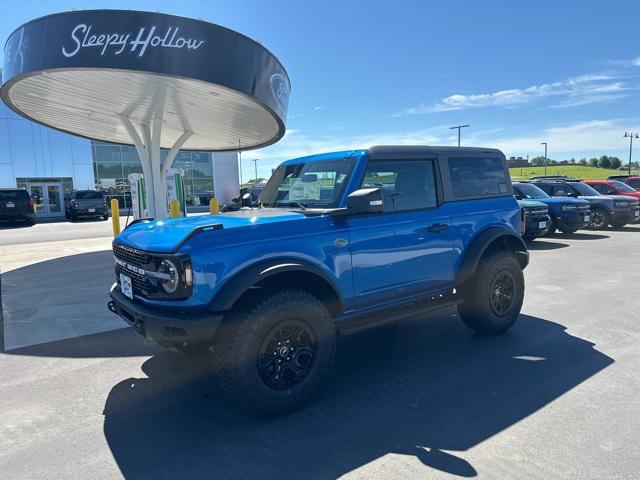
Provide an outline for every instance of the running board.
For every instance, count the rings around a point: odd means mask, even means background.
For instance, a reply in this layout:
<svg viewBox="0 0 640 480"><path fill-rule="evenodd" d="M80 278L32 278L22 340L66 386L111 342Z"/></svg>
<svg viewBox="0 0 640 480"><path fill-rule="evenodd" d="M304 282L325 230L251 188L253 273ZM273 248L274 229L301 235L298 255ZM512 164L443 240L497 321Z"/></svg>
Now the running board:
<svg viewBox="0 0 640 480"><path fill-rule="evenodd" d="M453 294L412 303L398 307L382 310L337 321L335 325L338 334L343 335L355 333L372 328L374 328L408 318L433 312L442 309L455 306L462 303L462 299Z"/></svg>

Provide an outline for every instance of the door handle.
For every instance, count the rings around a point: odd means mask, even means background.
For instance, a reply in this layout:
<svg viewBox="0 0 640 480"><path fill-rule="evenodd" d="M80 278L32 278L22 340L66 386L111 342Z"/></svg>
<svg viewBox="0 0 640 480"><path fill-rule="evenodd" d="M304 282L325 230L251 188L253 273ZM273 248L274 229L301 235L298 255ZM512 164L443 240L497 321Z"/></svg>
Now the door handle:
<svg viewBox="0 0 640 480"><path fill-rule="evenodd" d="M444 231L448 230L449 226L450 225L444 224L434 223L426 229L430 232L435 233L445 232Z"/></svg>

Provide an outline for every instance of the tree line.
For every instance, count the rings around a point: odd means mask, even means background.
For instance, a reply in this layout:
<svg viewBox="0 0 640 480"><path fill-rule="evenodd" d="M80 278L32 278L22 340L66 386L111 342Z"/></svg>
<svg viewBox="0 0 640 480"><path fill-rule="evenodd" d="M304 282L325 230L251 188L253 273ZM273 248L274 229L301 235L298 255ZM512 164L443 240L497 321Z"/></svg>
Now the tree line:
<svg viewBox="0 0 640 480"><path fill-rule="evenodd" d="M610 156L604 155L598 158L594 157L589 159L585 158L576 159L574 158L563 160L559 160L547 159L547 165L563 165L572 164L610 169L620 169L623 163L621 159L615 156ZM543 166L545 163L545 158L541 155L530 160L530 164L536 166ZM638 168L638 162L631 162L632 168Z"/></svg>

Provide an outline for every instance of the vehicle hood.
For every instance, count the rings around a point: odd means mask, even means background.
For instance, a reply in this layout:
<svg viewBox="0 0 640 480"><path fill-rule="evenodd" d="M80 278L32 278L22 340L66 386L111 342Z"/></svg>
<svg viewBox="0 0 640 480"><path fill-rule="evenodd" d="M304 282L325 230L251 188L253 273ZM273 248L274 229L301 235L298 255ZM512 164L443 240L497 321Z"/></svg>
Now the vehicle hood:
<svg viewBox="0 0 640 480"><path fill-rule="evenodd" d="M545 207L546 209L547 205L546 204L537 200L525 199L521 199L523 200L517 200L518 204L521 208L536 208Z"/></svg>
<svg viewBox="0 0 640 480"><path fill-rule="evenodd" d="M559 206L566 205L579 205L577 206L589 205L589 201L574 198L566 197L551 197L538 199L535 200L543 203L547 205L555 205Z"/></svg>
<svg viewBox="0 0 640 480"><path fill-rule="evenodd" d="M624 201L628 202L634 200L630 197L621 195L599 195L597 196L582 196L578 197L589 201L602 202L612 203L614 201Z"/></svg>
<svg viewBox="0 0 640 480"><path fill-rule="evenodd" d="M294 221L304 219L305 216L299 213L278 209L261 208L263 209L245 209L235 212L231 212L212 215L204 215L173 219L167 219L156 221L141 221L127 227L114 241L144 251L165 253L174 252L189 235L197 229L217 226L224 229L246 227L269 223Z"/></svg>

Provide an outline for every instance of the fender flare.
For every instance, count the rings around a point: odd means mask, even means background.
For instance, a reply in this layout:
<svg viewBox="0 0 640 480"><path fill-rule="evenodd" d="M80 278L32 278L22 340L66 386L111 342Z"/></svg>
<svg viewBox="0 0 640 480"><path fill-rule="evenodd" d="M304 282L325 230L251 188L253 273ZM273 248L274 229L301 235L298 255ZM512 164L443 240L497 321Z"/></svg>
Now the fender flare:
<svg viewBox="0 0 640 480"><path fill-rule="evenodd" d="M471 242L467 249L461 264L456 280L456 285L463 284L473 276L482 257L490 245L496 240L503 238L512 243L514 252L523 270L528 265L529 256L526 244L522 238L510 229L503 227L489 227L477 235Z"/></svg>
<svg viewBox="0 0 640 480"><path fill-rule="evenodd" d="M305 272L316 276L330 287L338 300L340 309L344 311L344 301L339 289L333 279L319 267L310 262L298 259L277 258L258 262L243 269L224 282L209 304L209 311L226 311L232 308L236 302L248 289L261 281L274 275L286 272Z"/></svg>

